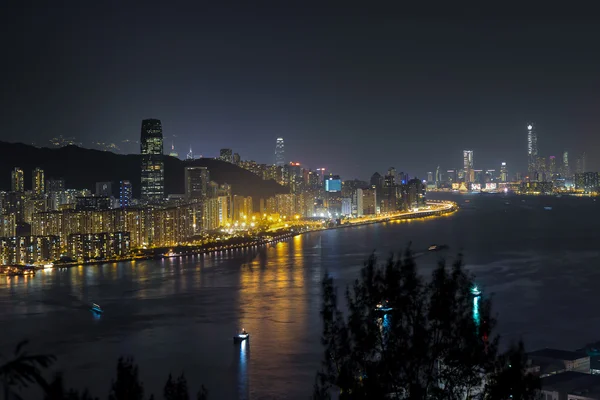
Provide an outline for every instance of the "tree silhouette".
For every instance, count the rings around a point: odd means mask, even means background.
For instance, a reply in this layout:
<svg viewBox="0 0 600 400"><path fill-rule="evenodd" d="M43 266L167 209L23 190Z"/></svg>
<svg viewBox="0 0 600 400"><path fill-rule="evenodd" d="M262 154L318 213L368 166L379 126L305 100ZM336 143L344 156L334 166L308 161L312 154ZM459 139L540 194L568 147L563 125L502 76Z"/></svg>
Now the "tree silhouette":
<svg viewBox="0 0 600 400"><path fill-rule="evenodd" d="M73 389L65 390L63 375L61 373L57 373L55 376L53 381L49 383L45 391L44 400L99 400L91 396L87 390L85 390L81 393Z"/></svg>
<svg viewBox="0 0 600 400"><path fill-rule="evenodd" d="M117 366L117 377L115 381L113 381L111 390L109 396L109 400L143 400L144 394L143 384L139 381L138 374L138 368L136 364L134 364L133 358L124 359L122 356L118 361Z"/></svg>
<svg viewBox="0 0 600 400"><path fill-rule="evenodd" d="M55 360L55 357L50 355L30 355L24 350L28 342L27 340L19 342L15 349L13 357L0 366L0 383L2 386L5 400L10 398L21 399L18 391L31 385L37 385L43 388L47 388L47 383L42 374L44 369L48 368Z"/></svg>
<svg viewBox="0 0 600 400"><path fill-rule="evenodd" d="M518 344L512 345L506 353L500 356L496 362L495 368L492 374L490 374L486 392L487 397L495 399L508 399L517 400L530 399L535 396L536 390L540 389L540 382L538 378L527 371L528 365L523 343L521 340Z"/></svg>
<svg viewBox="0 0 600 400"><path fill-rule="evenodd" d="M408 249L403 256L390 257L384 265L379 265L374 254L366 261L358 279L346 290L347 318L342 312L338 303L337 290L331 277L326 274L322 283L323 303L321 313L323 324L322 343L325 349L322 370L318 373L313 395L314 399L329 399L332 390L339 391L339 399L372 399L388 397L418 399L457 399L472 398L507 399L496 395L490 387L494 375L504 385L508 382L521 382L523 396L532 396L537 380L531 376L522 379L524 370L505 378L497 352L498 338L488 339L496 321L491 315L491 301L472 294L473 278L464 268L461 256L449 267L441 260L428 281L419 276L412 253ZM524 357L523 347L513 357ZM519 397L527 400L533 397Z"/></svg>
<svg viewBox="0 0 600 400"><path fill-rule="evenodd" d="M189 400L189 394L187 385L187 381L183 373L174 382L170 373L164 388L163 395L165 400Z"/></svg>

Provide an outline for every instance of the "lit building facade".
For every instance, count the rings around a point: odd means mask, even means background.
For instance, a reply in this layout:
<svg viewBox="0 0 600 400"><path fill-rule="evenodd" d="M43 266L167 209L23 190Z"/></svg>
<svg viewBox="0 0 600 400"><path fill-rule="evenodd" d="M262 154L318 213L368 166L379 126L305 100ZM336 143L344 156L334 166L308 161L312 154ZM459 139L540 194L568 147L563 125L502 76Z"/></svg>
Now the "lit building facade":
<svg viewBox="0 0 600 400"><path fill-rule="evenodd" d="M40 196L44 194L45 192L45 181L44 170L40 168L35 168L33 172L32 179L32 188L33 192L36 196Z"/></svg>
<svg viewBox="0 0 600 400"><path fill-rule="evenodd" d="M218 204L219 226L226 226L232 223L231 217L232 211L231 196L218 196L217 198Z"/></svg>
<svg viewBox="0 0 600 400"><path fill-rule="evenodd" d="M253 203L252 197L247 197L236 195L233 198L233 215L232 220L242 222L250 218L253 213L253 206L252 201Z"/></svg>
<svg viewBox="0 0 600 400"><path fill-rule="evenodd" d="M508 180L508 174L506 162L502 162L501 164L500 173L500 178L501 182L507 182Z"/></svg>
<svg viewBox="0 0 600 400"><path fill-rule="evenodd" d="M407 182L406 187L406 191L405 206L408 208L415 208L423 206L426 204L426 186L421 180L417 179L412 179Z"/></svg>
<svg viewBox="0 0 600 400"><path fill-rule="evenodd" d="M296 214L296 210L295 207L296 203L294 194L279 194L275 196L276 200L276 212L282 216L290 217Z"/></svg>
<svg viewBox="0 0 600 400"><path fill-rule="evenodd" d="M11 237L0 237L0 265L31 264L54 261L60 258L61 251L60 240L58 236L13 236Z"/></svg>
<svg viewBox="0 0 600 400"><path fill-rule="evenodd" d="M563 160L563 167L562 174L564 178L570 178L571 176L571 174L569 162L569 156L568 151L564 151L563 154L562 158Z"/></svg>
<svg viewBox="0 0 600 400"><path fill-rule="evenodd" d="M164 173L163 150L163 137L161 121L157 119L147 119L142 121L141 136L141 152L142 156L141 177L141 197L142 201L150 203L158 203L163 201L165 196L164 187Z"/></svg>
<svg viewBox="0 0 600 400"><path fill-rule="evenodd" d="M352 209L351 214L356 217L360 217L364 215L364 208L363 195L364 197L363 189L359 188L357 188L353 191L351 199L351 205Z"/></svg>
<svg viewBox="0 0 600 400"><path fill-rule="evenodd" d="M528 171L530 180L537 180L538 170L537 166L538 158L538 145L537 134L534 126L531 122L527 127L528 152Z"/></svg>
<svg viewBox="0 0 600 400"><path fill-rule="evenodd" d="M548 175L549 175L547 179L554 179L556 172L556 160L555 156L549 156L548 165Z"/></svg>
<svg viewBox="0 0 600 400"><path fill-rule="evenodd" d="M69 254L74 258L93 259L105 259L117 257L125 257L129 255L130 251L130 237L129 232L104 232L100 233L78 234L70 234L67 241Z"/></svg>
<svg viewBox="0 0 600 400"><path fill-rule="evenodd" d="M377 197L377 189L374 185L370 188L362 190L363 194L363 198L362 202L363 208L363 215L374 215L379 214L379 211Z"/></svg>
<svg viewBox="0 0 600 400"><path fill-rule="evenodd" d="M352 200L353 199L345 197L341 199L341 215L346 216L350 216L352 213Z"/></svg>
<svg viewBox="0 0 600 400"><path fill-rule="evenodd" d="M24 192L24 173L22 169L17 167L15 168L14 168L11 174L11 191L14 192L20 193Z"/></svg>
<svg viewBox="0 0 600 400"><path fill-rule="evenodd" d="M130 207L132 204L132 187L131 182L127 180L122 180L124 181L120 181L119 188L119 206L122 208Z"/></svg>
<svg viewBox="0 0 600 400"><path fill-rule="evenodd" d="M277 138L276 142L275 155L275 165L279 167L283 167L285 164L285 158L284 139L282 138Z"/></svg>
<svg viewBox="0 0 600 400"><path fill-rule="evenodd" d="M586 193L598 192L599 184L599 172L582 172L584 173L579 173L575 175L575 185L576 189L582 190Z"/></svg>
<svg viewBox="0 0 600 400"><path fill-rule="evenodd" d="M464 150L463 153L463 168L465 176L465 182L468 183L473 182L475 179L473 166L474 168L473 155L473 151L471 150Z"/></svg>

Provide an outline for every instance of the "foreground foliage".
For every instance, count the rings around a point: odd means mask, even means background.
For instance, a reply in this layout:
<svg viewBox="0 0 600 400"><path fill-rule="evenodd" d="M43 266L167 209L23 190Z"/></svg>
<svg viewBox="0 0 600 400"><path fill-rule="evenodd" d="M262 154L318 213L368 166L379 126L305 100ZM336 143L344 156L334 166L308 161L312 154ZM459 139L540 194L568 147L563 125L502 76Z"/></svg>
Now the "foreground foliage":
<svg viewBox="0 0 600 400"><path fill-rule="evenodd" d="M82 392L72 389L65 389L63 374L57 373L51 382L47 382L43 376L46 369L54 363L55 357L48 355L29 355L23 350L27 342L20 342L15 351L14 358L0 365L0 382L4 400L21 400L20 390L32 387L40 387L43 391L45 400L99 400L86 390ZM144 400L144 387L138 376L138 367L132 358L119 358L117 365L117 377L112 383L108 400ZM182 373L175 381L170 374L163 390L163 400L190 400L186 377ZM195 398L199 400L208 400L208 392L203 385ZM148 399L154 399L153 394Z"/></svg>
<svg viewBox="0 0 600 400"><path fill-rule="evenodd" d="M402 257L391 257L381 266L374 254L366 261L358 279L346 290L347 316L342 313L333 279L326 274L322 283L323 304L321 313L323 322L322 343L325 349L322 370L318 373L313 399L328 399L333 391L339 393L339 399L369 399L392 398L425 399L459 399L470 398L493 399L533 399L540 380L526 372L526 359L522 342L504 354L498 354L498 336L490 337L497 320L491 316L491 301L472 293L474 279L464 268L461 255L450 268L441 260L428 281L419 275L411 251L407 250Z"/></svg>

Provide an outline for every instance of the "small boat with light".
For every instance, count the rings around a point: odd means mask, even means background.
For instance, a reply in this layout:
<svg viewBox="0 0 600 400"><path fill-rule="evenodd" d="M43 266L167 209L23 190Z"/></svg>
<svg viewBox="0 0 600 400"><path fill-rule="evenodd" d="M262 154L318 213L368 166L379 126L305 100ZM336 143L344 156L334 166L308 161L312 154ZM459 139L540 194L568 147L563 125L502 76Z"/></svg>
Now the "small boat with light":
<svg viewBox="0 0 600 400"><path fill-rule="evenodd" d="M393 310L393 309L389 304L387 300L386 300L377 304L375 308L375 311L380 312L388 312Z"/></svg>
<svg viewBox="0 0 600 400"><path fill-rule="evenodd" d="M102 308L97 304L96 303L92 303L90 310L91 311L96 314L102 314L103 312Z"/></svg>
<svg viewBox="0 0 600 400"><path fill-rule="evenodd" d="M429 245L428 251L439 251L447 249L449 247L446 245L431 245L430 247Z"/></svg>
<svg viewBox="0 0 600 400"><path fill-rule="evenodd" d="M471 295L472 293L473 297L477 297L481 295L482 292L481 291L478 287L477 285L473 285L473 287L471 289Z"/></svg>
<svg viewBox="0 0 600 400"><path fill-rule="evenodd" d="M236 343L240 343L244 341L249 339L249 334L245 329L241 329L243 330L238 334L233 337L233 342Z"/></svg>
<svg viewBox="0 0 600 400"><path fill-rule="evenodd" d="M548 206L547 206L546 207L545 205L544 210L549 210L547 211L552 210L552 207Z"/></svg>

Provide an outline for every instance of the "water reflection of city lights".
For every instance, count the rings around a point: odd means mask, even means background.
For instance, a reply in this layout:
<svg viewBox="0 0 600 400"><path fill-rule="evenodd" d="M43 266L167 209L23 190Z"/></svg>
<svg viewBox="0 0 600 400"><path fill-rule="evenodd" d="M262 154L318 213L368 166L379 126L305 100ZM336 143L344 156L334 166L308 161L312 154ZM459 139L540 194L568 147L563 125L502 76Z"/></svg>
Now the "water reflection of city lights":
<svg viewBox="0 0 600 400"><path fill-rule="evenodd" d="M238 386L239 394L239 398L247 398L248 390L248 378L247 365L249 354L249 344L248 340L243 340L239 345L239 382Z"/></svg>
<svg viewBox="0 0 600 400"><path fill-rule="evenodd" d="M473 298L473 319L477 327L478 329L480 325L480 319L479 306L480 296L477 296Z"/></svg>

